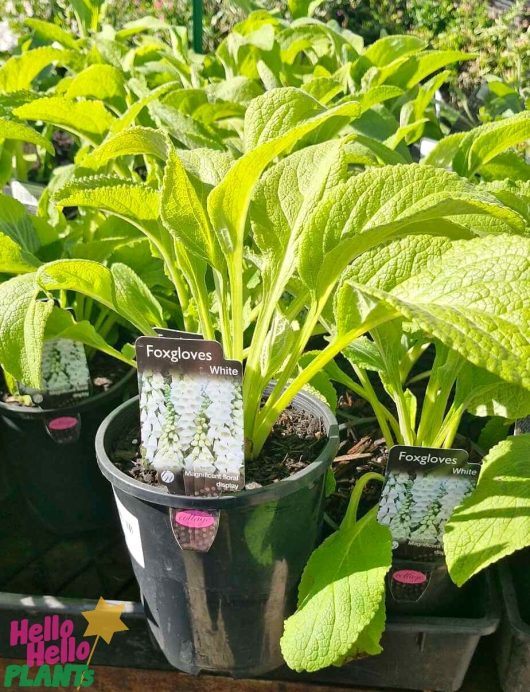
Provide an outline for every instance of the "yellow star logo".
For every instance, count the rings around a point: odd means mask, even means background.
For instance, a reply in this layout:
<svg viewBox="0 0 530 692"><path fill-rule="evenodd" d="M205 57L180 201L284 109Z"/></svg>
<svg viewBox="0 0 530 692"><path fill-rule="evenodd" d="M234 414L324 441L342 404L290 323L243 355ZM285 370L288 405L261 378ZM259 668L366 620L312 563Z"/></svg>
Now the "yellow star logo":
<svg viewBox="0 0 530 692"><path fill-rule="evenodd" d="M121 615L124 609L124 604L118 605L113 605L105 601L101 596L95 609L82 612L83 617L89 622L88 626L84 633L84 637L91 636L102 637L109 645L114 634L121 631L125 631L129 629L121 620Z"/></svg>

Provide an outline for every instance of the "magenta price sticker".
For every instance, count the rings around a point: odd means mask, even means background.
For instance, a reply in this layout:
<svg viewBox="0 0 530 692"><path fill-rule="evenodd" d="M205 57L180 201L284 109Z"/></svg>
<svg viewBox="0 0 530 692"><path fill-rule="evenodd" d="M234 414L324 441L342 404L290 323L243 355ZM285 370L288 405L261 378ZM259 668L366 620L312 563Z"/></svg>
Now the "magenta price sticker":
<svg viewBox="0 0 530 692"><path fill-rule="evenodd" d="M400 583L405 584L424 584L427 580L427 575L419 571L415 570L406 569L397 571L392 575L392 579Z"/></svg>
<svg viewBox="0 0 530 692"><path fill-rule="evenodd" d="M63 416L50 420L47 425L49 429L55 431L60 431L69 430L76 427L78 423L77 418L70 416Z"/></svg>
<svg viewBox="0 0 530 692"><path fill-rule="evenodd" d="M202 552L207 552L214 542L217 532L219 524L219 511L209 511L194 509L170 509L171 524L174 535L181 549Z"/></svg>
<svg viewBox="0 0 530 692"><path fill-rule="evenodd" d="M215 518L209 513L203 510L183 510L175 514L175 522L183 526L190 528L207 528L211 526L215 523Z"/></svg>

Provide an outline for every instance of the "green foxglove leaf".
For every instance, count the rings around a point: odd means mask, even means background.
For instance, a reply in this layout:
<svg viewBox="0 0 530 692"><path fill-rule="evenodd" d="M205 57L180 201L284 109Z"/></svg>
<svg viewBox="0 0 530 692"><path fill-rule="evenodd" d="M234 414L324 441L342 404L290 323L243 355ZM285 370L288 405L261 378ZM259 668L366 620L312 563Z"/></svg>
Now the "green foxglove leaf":
<svg viewBox="0 0 530 692"><path fill-rule="evenodd" d="M224 265L224 261L217 238L214 234L205 210L175 150L171 146L165 168L162 190L161 211L161 217L165 226L176 239L182 242L187 251L210 263L214 267L221 270Z"/></svg>
<svg viewBox="0 0 530 692"><path fill-rule="evenodd" d="M8 236L0 232L0 273L13 274L19 274L29 272L33 272L39 266L40 262L38 259L15 242Z"/></svg>
<svg viewBox="0 0 530 692"><path fill-rule="evenodd" d="M166 133L153 128L139 127L130 127L112 136L81 159L80 164L83 168L99 169L110 161L122 156L135 155L142 155L153 156L161 160L166 160L168 140Z"/></svg>
<svg viewBox="0 0 530 692"><path fill-rule="evenodd" d="M41 379L42 344L47 320L53 308L53 300L40 301L36 299L40 291L36 283L34 273L25 273L0 284L0 363L5 370L18 381L30 386L39 387Z"/></svg>
<svg viewBox="0 0 530 692"><path fill-rule="evenodd" d="M49 47L40 47L26 52L19 56L13 56L6 61L0 68L0 92L8 93L22 90L29 89L33 81L40 73L44 68L53 63L58 63L64 65L70 64L76 56L76 52Z"/></svg>
<svg viewBox="0 0 530 692"><path fill-rule="evenodd" d="M465 137L465 133L455 133L447 136L440 140L420 163L424 164L449 169L452 167L453 160Z"/></svg>
<svg viewBox="0 0 530 692"><path fill-rule="evenodd" d="M473 365L466 363L459 373L454 401L456 406L463 405L465 409L474 415L485 417L490 416L497 416L513 420L530 416L530 390L521 387L504 381L497 376Z"/></svg>
<svg viewBox="0 0 530 692"><path fill-rule="evenodd" d="M478 169L494 159L498 155L517 144L530 139L530 112L526 111L511 117L485 124L470 131L461 142L453 161L453 169L463 176L470 177L474 175Z"/></svg>
<svg viewBox="0 0 530 692"><path fill-rule="evenodd" d="M47 291L62 290L74 290L99 302L115 312L131 323L144 334L154 334L153 327L164 324L162 310L158 302L144 283L128 266L120 264L113 264L110 269L98 263L87 260L72 260L64 259L43 265L37 272L37 282L42 289Z"/></svg>
<svg viewBox="0 0 530 692"><path fill-rule="evenodd" d="M504 234L463 241L456 241L443 257L427 264L420 273L398 284L388 292L353 281L349 292L347 280L337 295L336 318L340 329L344 331L358 327L359 313L351 309L361 298L373 310L376 305L379 310L389 309L389 319L397 313L418 325L427 335L436 338L474 364L495 374L507 382L530 390L530 345L528 337L529 308L526 299L530 281L530 239ZM503 258L503 263L498 262L499 253Z"/></svg>
<svg viewBox="0 0 530 692"><path fill-rule="evenodd" d="M53 124L89 140L92 143L97 144L109 130L115 119L105 107L101 101L75 101L62 96L42 97L14 109L13 113L19 118L31 120L39 120Z"/></svg>
<svg viewBox="0 0 530 692"><path fill-rule="evenodd" d="M126 112L119 118L114 120L111 126L110 133L116 134L132 125L144 108L154 101L161 98L171 90L179 87L180 83L176 81L173 81L163 84L149 92L130 106Z"/></svg>
<svg viewBox="0 0 530 692"><path fill-rule="evenodd" d="M386 82L404 89L411 89L428 76L448 65L453 63L472 59L478 56L459 51L449 50L433 50L431 51L426 51L413 55L396 70L390 78Z"/></svg>
<svg viewBox="0 0 530 692"><path fill-rule="evenodd" d="M311 556L303 574L299 589L298 611L286 621L281 644L282 654L289 667L297 671L314 671L330 665L341 665L351 658L364 654L374 655L380 652L379 640L384 628L384 610L385 576L391 562L391 537L388 528L377 523L375 510L372 510L352 527L342 527L319 546Z"/></svg>
<svg viewBox="0 0 530 692"><path fill-rule="evenodd" d="M445 528L444 549L451 579L459 586L486 567L514 552L530 545L530 433L510 437L493 447L484 460L476 489L455 511Z"/></svg>
<svg viewBox="0 0 530 692"><path fill-rule="evenodd" d="M34 253L39 249L40 243L39 239L32 222L32 218L22 203L4 194L0 194L0 232L7 236L27 252Z"/></svg>
<svg viewBox="0 0 530 692"><path fill-rule="evenodd" d="M55 193L54 199L61 207L70 206L81 206L104 210L126 219L136 225L154 223L159 219L160 205L160 194L147 185L139 183L132 183L122 178L102 175L72 180Z"/></svg>
<svg viewBox="0 0 530 692"><path fill-rule="evenodd" d="M335 187L313 209L309 227L303 238L298 257L298 269L300 277L312 293L318 296L325 295L352 259L364 252L393 238L418 232L469 238L474 229L466 229L466 216L470 214L484 215L486 219L491 216L525 227L521 217L458 176L441 170L424 166L407 166L398 165L369 170Z"/></svg>
<svg viewBox="0 0 530 692"><path fill-rule="evenodd" d="M54 148L51 142L27 124L11 118L0 117L0 139L10 140L17 140L31 143L44 148L49 153L53 156L55 152Z"/></svg>
<svg viewBox="0 0 530 692"><path fill-rule="evenodd" d="M373 65L379 67L387 65L398 59L418 52L426 48L427 42L417 37L408 35L393 35L386 36L376 41L365 50L363 57Z"/></svg>
<svg viewBox="0 0 530 692"><path fill-rule="evenodd" d="M228 252L232 252L233 248L242 245L248 208L253 189L261 174L271 161L306 135L335 116L356 117L361 111L358 103L348 103L325 111L299 123L283 134L273 139L264 142L248 152L233 165L221 183L213 189L208 198L208 209L210 217L216 229L223 234L224 246ZM279 115L279 110L290 121L285 112L284 104L293 98L292 90L274 90L257 99L253 103L259 100L267 117L273 117L273 111ZM247 111L246 122L253 133L258 132ZM254 120L261 120L260 109L255 106L252 111ZM296 96L295 111L301 101ZM269 108L271 99L276 108Z"/></svg>
<svg viewBox="0 0 530 692"><path fill-rule="evenodd" d="M481 166L479 172L482 179L488 181L503 181L507 179L514 181L530 181L530 165L519 155L514 151L509 150L496 156L487 164Z"/></svg>
<svg viewBox="0 0 530 692"><path fill-rule="evenodd" d="M90 97L107 102L118 107L124 104L124 99L126 95L125 83L125 79L122 71L111 65L99 64L93 64L88 67L76 75L69 84L66 92L66 96L71 99L78 97Z"/></svg>
<svg viewBox="0 0 530 692"><path fill-rule="evenodd" d="M42 20L33 17L25 20L24 24L30 27L41 40L51 43L59 43L67 48L76 50L79 42L69 33L60 27L58 24Z"/></svg>

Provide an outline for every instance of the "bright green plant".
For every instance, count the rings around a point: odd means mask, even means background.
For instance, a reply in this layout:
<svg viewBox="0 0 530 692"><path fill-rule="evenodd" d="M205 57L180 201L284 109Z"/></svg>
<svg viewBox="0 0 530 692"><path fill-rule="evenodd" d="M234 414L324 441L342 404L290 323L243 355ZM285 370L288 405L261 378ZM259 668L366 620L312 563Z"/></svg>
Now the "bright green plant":
<svg viewBox="0 0 530 692"><path fill-rule="evenodd" d="M186 329L199 330L208 338L220 338L227 357L244 360L245 431L248 456L257 457L277 417L299 390L355 338L411 309L408 302L396 301L391 310L358 311L370 297L357 298L345 288L337 291L348 272L348 265L357 257L386 244L393 237L420 232L459 238L489 231L506 231L495 239L497 243L524 242L505 234L519 232L525 224L520 215L458 176L424 166L389 166L352 176L348 170L350 136L318 142L320 137L334 133L363 109L354 101L327 110L302 91L284 88L254 99L247 110L245 124L246 153L228 167L215 152L205 151L181 159L165 135L150 130L132 131L120 139L123 153L142 150L163 162L160 188L117 177L97 176L72 180L55 196L61 205L95 208L122 217L143 232L162 261L178 297ZM38 270L32 288L25 291L11 333L22 339L25 321L34 313L36 296L72 290L98 300L147 335L162 318L158 301L135 274L87 260L66 260L48 264ZM470 312L453 331L445 328L436 316L443 306L443 294L428 293L425 309L431 336L447 343L472 362L477 359L472 335L482 328ZM0 357L7 370L32 382L38 377L35 355L41 346L37 333L34 339L16 352L2 347ZM330 344L297 375L299 360L311 335L324 323L334 294L345 298L336 304L335 327ZM273 159L304 139L309 145L271 166ZM486 364L497 375L504 377L511 361L504 359ZM3 300L16 301L18 286L10 281L3 286ZM274 377L278 381L264 406L260 407L264 389ZM39 302L42 329L50 310L49 302ZM485 343L492 354L496 335L490 334ZM472 241L490 253L487 238ZM103 146L92 155L91 164L96 168ZM483 307L486 313L500 310L493 301ZM150 309L138 308L139 292ZM469 330L469 339L456 339L461 330ZM470 301L470 293L461 292L461 301ZM502 328L513 329L509 321Z"/></svg>

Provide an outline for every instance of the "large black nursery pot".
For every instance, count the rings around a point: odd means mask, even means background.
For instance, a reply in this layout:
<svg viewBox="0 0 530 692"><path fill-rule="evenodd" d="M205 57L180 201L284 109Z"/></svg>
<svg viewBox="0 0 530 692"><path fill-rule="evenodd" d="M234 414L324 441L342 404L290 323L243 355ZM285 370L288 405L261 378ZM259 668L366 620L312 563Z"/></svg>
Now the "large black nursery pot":
<svg viewBox="0 0 530 692"><path fill-rule="evenodd" d="M337 423L331 411L317 399L304 393L297 396L292 405L321 418L328 433L328 443L315 461L289 478L264 487L215 498L172 495L163 489L136 481L116 468L110 459L118 437L139 421L138 398L122 405L103 422L96 439L97 456L102 472L112 484L135 574L139 584L150 630L170 663L180 670L194 674L204 671L224 672L239 677L260 675L283 664L279 646L284 620L296 607L297 587L303 569L320 536L322 519L326 471L337 450L339 441ZM218 532L207 553L180 549L170 524L176 511L219 512Z"/></svg>
<svg viewBox="0 0 530 692"><path fill-rule="evenodd" d="M132 370L107 390L69 406L52 409L28 407L0 402L0 413L3 456L2 463L12 472L31 512L46 529L56 534L67 535L105 527L114 522L115 510L111 492L98 470L94 449L94 439L98 428L104 418L130 394L132 385L136 382L136 372Z"/></svg>

